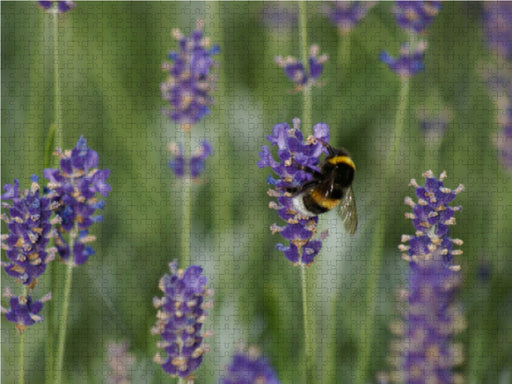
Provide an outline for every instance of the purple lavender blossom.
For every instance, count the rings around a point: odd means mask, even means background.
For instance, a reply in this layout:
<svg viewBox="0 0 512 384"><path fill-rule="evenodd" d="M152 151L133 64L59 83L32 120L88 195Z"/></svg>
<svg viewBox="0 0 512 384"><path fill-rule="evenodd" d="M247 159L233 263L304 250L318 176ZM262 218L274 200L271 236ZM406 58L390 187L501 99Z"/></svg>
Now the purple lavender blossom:
<svg viewBox="0 0 512 384"><path fill-rule="evenodd" d="M441 1L396 1L393 10L398 25L405 30L417 34L423 33L432 22L439 12L441 8Z"/></svg>
<svg viewBox="0 0 512 384"><path fill-rule="evenodd" d="M442 181L447 175L443 172L437 180L430 170L423 175L426 179L425 186L419 186L413 178L410 184L416 188L417 204L410 198L405 198L405 203L412 207L413 213L407 213L406 217L412 219L416 232L414 236L403 235L401 241L410 245L400 244L399 249L405 253L401 256L410 263L409 289L405 296L407 300L407 308L404 314L403 324L397 328L402 339L394 349L401 355L396 360L401 376L400 382L415 384L425 384L433 381L447 384L455 382L456 374L451 370L462 362L460 347L452 342L453 335L464 328L464 322L461 314L453 303L461 277L459 272L460 266L453 264L453 256L462 254L461 250L454 250L453 246L462 244L462 240L450 238L450 226L455 224L454 212L462 210L460 206L453 207L449 205L464 188L461 184L454 191L445 187Z"/></svg>
<svg viewBox="0 0 512 384"><path fill-rule="evenodd" d="M2 214L1 219L7 223L7 228L9 233L1 236L1 244L10 262L0 262L8 275L20 280L21 283L32 288L37 282L37 278L45 272L47 264L55 257L55 248L49 248L49 238L53 236L51 216L52 210L50 198L44 195L40 197L40 187L38 183L39 178L33 174L31 188L20 193L18 180L16 178L13 185L8 184L4 185L5 194L1 195L1 199L12 203L2 203L2 208L8 208L8 214Z"/></svg>
<svg viewBox="0 0 512 384"><path fill-rule="evenodd" d="M210 71L216 64L211 57L219 52L219 47L215 45L210 47L210 40L202 35L203 21L198 21L196 29L187 38L177 28L172 32L179 44L179 51L171 51L168 56L169 61L163 64L162 69L169 72L169 76L165 82L161 84L161 91L163 99L169 102L170 108L163 111L171 120L183 125L194 125L210 112L209 106L213 101L211 94L214 87L215 78Z"/></svg>
<svg viewBox="0 0 512 384"><path fill-rule="evenodd" d="M276 124L273 128L273 134L266 137L272 145L277 145L279 161L275 161L268 146L262 146L262 150L259 154L260 160L257 164L259 168L270 167L280 178L274 179L271 175L267 180L268 184L272 185L276 188L269 191L269 195L277 198L277 203L271 202L270 207L277 210L280 217L286 221L286 225L282 227L273 224L271 229L273 233L278 232L287 240L289 240L289 245L277 244L276 248L284 254L288 260L295 264L311 264L321 248L326 233L322 233L318 239L313 239L317 231L318 216L310 217L302 217L294 210L291 195L285 192L287 188L296 188L311 180L313 176L298 167L307 167L314 170L319 171L317 165L322 152L327 154L327 150L320 140L328 144L329 138L329 126L324 123L318 123L313 127L314 135L309 137L304 141L300 126L300 120L295 118L291 129L287 123Z"/></svg>
<svg viewBox="0 0 512 384"><path fill-rule="evenodd" d="M205 161L212 153L212 147L210 143L206 141L202 141L197 149L189 159L185 159L185 155L181 145L173 143L169 144L169 149L174 157L174 158L167 163L169 167L178 178L183 178L187 173L193 180L197 180L203 174L205 167Z"/></svg>
<svg viewBox="0 0 512 384"><path fill-rule="evenodd" d="M418 109L417 116L423 138L427 145L438 146L441 142L450 122L451 122L453 113L449 108L438 109L436 110L426 107L422 107Z"/></svg>
<svg viewBox="0 0 512 384"><path fill-rule="evenodd" d="M299 60L293 57L289 56L285 58L278 56L275 59L277 64L284 69L285 74L290 80L296 84L296 89L300 90L306 86L309 86L315 84L317 80L323 72L323 65L328 59L326 54L319 56L319 48L316 44L310 47L309 66L309 73L307 73L303 63Z"/></svg>
<svg viewBox="0 0 512 384"><path fill-rule="evenodd" d="M10 298L10 309L5 308L0 306L2 313L5 314L7 320L16 324L16 327L20 333L22 332L28 327L38 322L44 321L43 319L39 314L43 307L43 303L51 299L51 294L49 293L39 300L34 301L30 295L24 296L16 296L12 294L9 288L5 288L4 296Z"/></svg>
<svg viewBox="0 0 512 384"><path fill-rule="evenodd" d="M390 69L397 74L404 77L410 77L425 69L424 68L423 60L426 47L426 42L421 42L416 45L414 50L406 43L401 45L400 56L397 58L392 57L385 51L381 52L380 56L380 60L386 64L387 64Z"/></svg>
<svg viewBox="0 0 512 384"><path fill-rule="evenodd" d="M368 12L375 4L374 2L346 1L336 1L334 6L331 5L324 7L323 12L338 29L341 34L348 35L361 21L367 14Z"/></svg>
<svg viewBox="0 0 512 384"><path fill-rule="evenodd" d="M97 200L96 193L106 197L111 190L110 186L106 181L110 173L109 169L101 170L97 169L99 158L97 152L89 148L85 138L80 137L74 149L63 153L59 149L56 154L61 158L60 169L44 169L43 174L48 181L48 189L53 192L52 203L59 205L55 212L61 221L58 227L58 235L55 239L57 250L63 260L78 265L85 263L94 252L92 247L85 245L95 240L94 236L89 235L88 230L91 225L104 219L102 215L94 215L97 209L103 209L106 202ZM74 247L71 250L65 235L69 235Z"/></svg>
<svg viewBox="0 0 512 384"><path fill-rule="evenodd" d="M235 353L231 362L226 368L224 376L220 379L219 384L281 384L267 359L261 356L259 352L256 348L252 347L246 352L241 351Z"/></svg>
<svg viewBox="0 0 512 384"><path fill-rule="evenodd" d="M64 13L72 9L76 6L76 3L72 1L38 1L38 5L42 8L49 11L53 11L59 13Z"/></svg>
<svg viewBox="0 0 512 384"><path fill-rule="evenodd" d="M484 26L489 46L498 56L509 60L512 59L512 3L507 1L499 2L500 1L484 2Z"/></svg>
<svg viewBox="0 0 512 384"><path fill-rule="evenodd" d="M165 350L167 357L163 358L158 352L154 361L161 365L163 370L170 375L185 378L190 377L193 371L197 370L201 363L204 353L208 351L209 347L202 343L204 337L209 335L201 332L202 325L208 316L206 309L212 308L212 302L204 300L214 294L206 288L207 279L202 273L202 268L198 266L191 266L184 270L177 270L177 262L175 261L169 264L171 275L164 275L160 281L159 288L165 295L161 298L153 298L154 306L160 309L157 314L157 323L152 329L152 334L160 334L163 340L158 343L158 347Z"/></svg>

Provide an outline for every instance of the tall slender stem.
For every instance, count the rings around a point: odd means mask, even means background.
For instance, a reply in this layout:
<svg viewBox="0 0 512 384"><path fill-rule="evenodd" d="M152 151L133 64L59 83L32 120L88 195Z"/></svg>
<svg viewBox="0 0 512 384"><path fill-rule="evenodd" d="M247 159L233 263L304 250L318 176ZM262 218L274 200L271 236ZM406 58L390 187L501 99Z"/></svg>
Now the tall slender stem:
<svg viewBox="0 0 512 384"><path fill-rule="evenodd" d="M58 349L55 376L55 383L60 384L62 381L62 377L64 354L67 328L69 304L70 300L72 281L72 276L74 265L74 243L78 233L78 226L76 223L75 226L70 232L69 240L70 254L69 258L67 261L67 267L65 280L61 318L59 326Z"/></svg>
<svg viewBox="0 0 512 384"><path fill-rule="evenodd" d="M19 372L18 383L20 384L24 384L25 381L24 376L24 368L25 346L25 331L26 330L22 331L20 335L19 354ZM23 294L22 294L26 299L28 296L28 290L26 286L23 286Z"/></svg>
<svg viewBox="0 0 512 384"><path fill-rule="evenodd" d="M299 20L299 30L301 42L301 56L302 62L304 66L305 73L309 76L309 58L308 49L307 26L307 1L299 1L299 11L300 15ZM302 122L301 126L307 128L305 129L310 129L312 122L312 106L311 89L310 85L306 84L303 90L303 115Z"/></svg>
<svg viewBox="0 0 512 384"><path fill-rule="evenodd" d="M189 170L186 170L183 180L182 197L183 206L182 219L181 251L181 259L184 267L190 265L191 261L190 247L191 243L191 200L192 199L191 194L192 178ZM185 157L186 161L189 161L191 156L191 134L190 127L182 127L185 135Z"/></svg>
<svg viewBox="0 0 512 384"><path fill-rule="evenodd" d="M308 290L306 265L301 263L301 271L302 293L303 315L304 330L305 340L305 371L306 383L310 384L314 383L313 378L314 365L313 340L313 332L312 323L309 314L310 310L309 305L309 299Z"/></svg>
<svg viewBox="0 0 512 384"><path fill-rule="evenodd" d="M63 133L62 120L61 99L60 76L59 46L58 31L58 13L54 11L53 16L53 47L54 69L54 81L55 103L55 146L61 148L63 147Z"/></svg>
<svg viewBox="0 0 512 384"><path fill-rule="evenodd" d="M400 78L401 84L399 98L399 105L395 117L395 127L393 141L386 163L384 165L384 183L381 187L381 202L378 210L378 214L375 222L376 226L371 247L369 264L370 268L367 279L366 300L366 312L364 317L359 340L359 356L356 371L356 384L364 384L366 377L366 371L370 352L373 339L375 311L379 273L381 268L386 226L388 222L386 219L387 205L390 199L390 189L398 156L405 120L408 103L408 98L410 82L409 77L403 76Z"/></svg>

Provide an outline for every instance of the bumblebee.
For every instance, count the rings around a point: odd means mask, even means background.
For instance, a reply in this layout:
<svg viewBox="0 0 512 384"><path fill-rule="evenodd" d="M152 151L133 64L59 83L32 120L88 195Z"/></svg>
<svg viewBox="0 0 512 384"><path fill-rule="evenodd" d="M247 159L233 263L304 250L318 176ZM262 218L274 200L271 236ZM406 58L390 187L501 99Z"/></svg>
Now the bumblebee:
<svg viewBox="0 0 512 384"><path fill-rule="evenodd" d="M286 191L291 194L294 209L301 215L307 217L317 216L330 210L338 205L338 213L343 221L344 227L347 233L351 235L355 233L357 226L357 215L355 199L352 184L355 172L355 165L348 152L344 149L337 149L332 147L328 144L319 140L329 151L328 155L319 166L320 172L308 167L298 166L298 168L312 175L313 179L296 188L286 188Z"/></svg>

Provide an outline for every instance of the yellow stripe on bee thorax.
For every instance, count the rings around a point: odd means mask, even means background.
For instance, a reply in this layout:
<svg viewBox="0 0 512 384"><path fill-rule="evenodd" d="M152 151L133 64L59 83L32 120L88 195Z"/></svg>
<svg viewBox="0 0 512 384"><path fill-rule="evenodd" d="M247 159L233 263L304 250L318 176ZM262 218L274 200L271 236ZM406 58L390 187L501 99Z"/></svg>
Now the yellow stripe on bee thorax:
<svg viewBox="0 0 512 384"><path fill-rule="evenodd" d="M323 193L318 190L313 190L310 195L313 200L320 206L329 210L333 208L339 204L340 200L341 199L335 199L327 198Z"/></svg>
<svg viewBox="0 0 512 384"><path fill-rule="evenodd" d="M343 163L346 164L355 170L355 165L352 159L348 156L335 156L333 157L328 159L327 161L331 164L335 165Z"/></svg>

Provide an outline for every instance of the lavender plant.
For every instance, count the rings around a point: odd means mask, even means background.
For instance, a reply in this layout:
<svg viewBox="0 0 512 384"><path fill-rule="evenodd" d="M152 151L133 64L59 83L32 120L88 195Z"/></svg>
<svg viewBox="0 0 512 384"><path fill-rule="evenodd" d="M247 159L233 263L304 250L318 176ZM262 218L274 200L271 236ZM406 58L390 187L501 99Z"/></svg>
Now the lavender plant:
<svg viewBox="0 0 512 384"><path fill-rule="evenodd" d="M172 142L169 147L174 157L168 164L173 173L183 181L183 227L181 245L182 260L186 264L190 263L191 202L191 180L197 180L205 167L205 161L212 151L211 144L206 141L202 142L197 152L191 155L191 128L211 112L209 107L213 102L212 93L216 81L216 77L211 70L217 65L213 58L219 51L219 47L215 45L211 46L209 39L203 35L203 21L199 20L196 25L196 29L188 36L184 36L180 30L174 28L173 35L178 42L179 50L171 51L168 55L169 62L165 62L161 68L170 74L161 86L162 98L169 102L169 108L163 110L164 114L179 125L185 136L184 151L181 145Z"/></svg>
<svg viewBox="0 0 512 384"><path fill-rule="evenodd" d="M201 332L203 324L207 318L208 314L207 310L213 307L212 301L207 301L213 294L212 290L206 288L207 280L206 276L202 275L202 267L191 265L185 270L178 269L176 260L169 265L171 274L163 276L159 284L159 288L165 295L161 298L154 298L153 303L156 308L160 308L157 314L157 323L152 329L152 334L160 334L163 340L158 343L159 348L165 350L167 356L163 357L158 352L154 360L161 365L163 370L171 376L193 381L192 373L198 369L202 361L204 353L208 352L209 348L202 339L210 334Z"/></svg>
<svg viewBox="0 0 512 384"><path fill-rule="evenodd" d="M72 1L38 1L39 6L49 12L62 13L64 13L72 9L76 6L76 3Z"/></svg>
<svg viewBox="0 0 512 384"><path fill-rule="evenodd" d="M420 33L424 34L427 26L432 22L433 18L439 11L440 4L428 2L418 2L414 4L407 2L397 1L393 10L398 26L409 33L409 42L402 45L401 57L395 59L384 51L380 56L381 60L386 63L393 72L399 75L400 87L398 107L396 111L391 147L387 157L384 162L384 185L380 187L382 203L377 208L377 222L379 227L375 229L370 252L371 256L369 263L373 266L367 278L366 305L366 313L360 334L359 345L359 357L356 372L356 384L362 384L365 380L366 370L370 353L373 334L376 293L378 278L377 274L380 269L382 261L382 248L384 243L385 223L387 222L386 207L390 199L389 191L394 174L395 165L397 162L407 111L410 86L410 78L423 69L423 53L426 47L426 42L418 38Z"/></svg>

